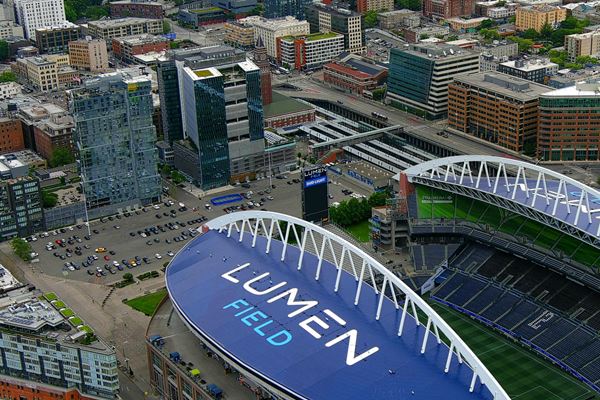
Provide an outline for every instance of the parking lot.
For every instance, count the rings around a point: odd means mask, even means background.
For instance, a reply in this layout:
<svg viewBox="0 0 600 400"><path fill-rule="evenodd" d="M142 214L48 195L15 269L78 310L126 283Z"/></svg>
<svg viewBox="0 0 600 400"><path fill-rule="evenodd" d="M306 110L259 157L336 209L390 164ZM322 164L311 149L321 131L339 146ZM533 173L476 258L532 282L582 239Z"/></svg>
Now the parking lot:
<svg viewBox="0 0 600 400"><path fill-rule="evenodd" d="M129 272L136 276L149 271L158 270L195 234L190 231L202 226L203 219L211 219L226 213L227 208L249 209L248 202L257 203L264 199L262 206L252 208L280 212L301 217L301 199L300 186L298 173L292 173L280 179L273 179L269 194L264 191L270 188L269 179L251 183L249 188L240 186L200 200L185 193L174 193L174 199L166 199L173 204L166 206L165 202L126 214L90 221L90 233L88 237L88 228L83 224L49 232L36 235L38 239L31 243L34 252L38 253L39 262L33 264L34 268L46 274L100 284L112 283L122 279L124 274ZM341 192L346 187L361 194L368 194L367 190L355 185L341 185L340 179L333 177L335 183L329 184L330 204L350 197ZM204 204L210 204L210 198L234 193L247 194L250 190L253 194L250 199L244 198L242 202L238 202L207 209ZM186 210L180 211L179 201L184 203ZM50 241L54 248L47 250L46 246ZM64 241L63 248L56 241ZM74 263L70 267L64 263Z"/></svg>

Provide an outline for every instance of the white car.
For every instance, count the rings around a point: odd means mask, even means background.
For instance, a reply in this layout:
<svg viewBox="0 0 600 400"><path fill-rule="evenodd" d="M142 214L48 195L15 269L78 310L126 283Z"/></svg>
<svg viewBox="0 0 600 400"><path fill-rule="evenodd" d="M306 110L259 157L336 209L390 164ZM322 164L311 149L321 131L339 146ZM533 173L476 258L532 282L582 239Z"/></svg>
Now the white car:
<svg viewBox="0 0 600 400"><path fill-rule="evenodd" d="M181 202L178 203L179 207L185 207L185 204Z"/></svg>
<svg viewBox="0 0 600 400"><path fill-rule="evenodd" d="M155 205L152 207L156 210L159 210L160 208L160 206L159 205Z"/></svg>
<svg viewBox="0 0 600 400"><path fill-rule="evenodd" d="M113 261L113 265L116 267L120 266L118 265L120 264L116 261Z"/></svg>
<svg viewBox="0 0 600 400"><path fill-rule="evenodd" d="M156 259L160 259L163 257L158 253L155 254Z"/></svg>
<svg viewBox="0 0 600 400"><path fill-rule="evenodd" d="M174 255L175 254L171 251L168 251L167 254L168 256L173 257Z"/></svg>

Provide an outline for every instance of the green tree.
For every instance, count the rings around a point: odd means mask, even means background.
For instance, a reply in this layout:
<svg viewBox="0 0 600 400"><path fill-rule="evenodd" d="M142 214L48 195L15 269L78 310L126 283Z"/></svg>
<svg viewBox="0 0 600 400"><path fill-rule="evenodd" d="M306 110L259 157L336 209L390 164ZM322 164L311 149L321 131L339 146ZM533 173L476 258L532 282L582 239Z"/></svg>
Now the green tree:
<svg viewBox="0 0 600 400"><path fill-rule="evenodd" d="M490 19L487 19L483 21L482 22L479 26L478 29L489 29L496 25L495 21L494 21Z"/></svg>
<svg viewBox="0 0 600 400"><path fill-rule="evenodd" d="M18 78L17 77L15 73L11 71L5 71L1 73L0 74L0 83L9 82L16 82Z"/></svg>
<svg viewBox="0 0 600 400"><path fill-rule="evenodd" d="M421 34L419 38L420 40L424 40L429 38L429 35L427 34Z"/></svg>
<svg viewBox="0 0 600 400"><path fill-rule="evenodd" d="M248 14L248 15L253 16L258 16L262 15L264 11L264 7L263 4L257 4Z"/></svg>
<svg viewBox="0 0 600 400"><path fill-rule="evenodd" d="M11 242L11 246L15 254L20 258L25 261L31 261L31 254L32 250L29 243L23 239L19 238L14 238Z"/></svg>
<svg viewBox="0 0 600 400"><path fill-rule="evenodd" d="M538 32L535 29L531 28L529 29L528 29L521 34L521 37L524 39L529 39L534 40L538 38L539 36Z"/></svg>
<svg viewBox="0 0 600 400"><path fill-rule="evenodd" d="M367 12L364 16L364 20L366 27L371 28L375 27L376 26L378 21L377 17L378 17L377 11L372 10Z"/></svg>
<svg viewBox="0 0 600 400"><path fill-rule="evenodd" d="M133 282L134 278L133 280L133 275L130 273L125 273L123 276L123 280L126 282Z"/></svg>
<svg viewBox="0 0 600 400"><path fill-rule="evenodd" d="M414 11L420 11L422 8L422 4L421 0L396 0L396 5L397 3L398 8L404 9L408 9Z"/></svg>
<svg viewBox="0 0 600 400"><path fill-rule="evenodd" d="M8 43L4 40L0 40L0 60L7 60L9 57L9 48Z"/></svg>
<svg viewBox="0 0 600 400"><path fill-rule="evenodd" d="M42 194L42 200L43 208L50 208L55 207L58 201L58 197L59 196L54 193L43 191Z"/></svg>
<svg viewBox="0 0 600 400"><path fill-rule="evenodd" d="M55 167L66 165L75 162L75 158L71 151L67 148L63 147L57 147L53 152L50 161L50 166L54 168Z"/></svg>
<svg viewBox="0 0 600 400"><path fill-rule="evenodd" d="M578 64L584 65L587 64L598 64L598 59L590 56L577 56L575 62Z"/></svg>
<svg viewBox="0 0 600 400"><path fill-rule="evenodd" d="M533 40L529 39L525 39L514 36L509 36L507 39L518 44L519 51L521 52L525 52L529 51L533 44Z"/></svg>
<svg viewBox="0 0 600 400"><path fill-rule="evenodd" d="M496 7L503 7L508 3L504 0L501 0L496 3Z"/></svg>
<svg viewBox="0 0 600 400"><path fill-rule="evenodd" d="M169 21L165 19L164 18L162 24L163 34L167 34L171 32L171 25Z"/></svg>
<svg viewBox="0 0 600 400"><path fill-rule="evenodd" d="M384 95L385 95L386 89L384 88L377 88L372 91L373 99L378 101L383 99Z"/></svg>
<svg viewBox="0 0 600 400"><path fill-rule="evenodd" d="M545 23L540 31L539 37L544 39L547 40L551 39L551 36L553 32L553 29L551 25L547 23Z"/></svg>
<svg viewBox="0 0 600 400"><path fill-rule="evenodd" d="M161 169L161 172L165 175L170 175L172 170L172 169L168 164L164 164Z"/></svg>
<svg viewBox="0 0 600 400"><path fill-rule="evenodd" d="M174 184L179 184L185 181L185 179L183 175L178 171L176 170L172 170L171 173L171 178Z"/></svg>
<svg viewBox="0 0 600 400"><path fill-rule="evenodd" d="M480 29L479 33L486 41L490 42L493 40L497 40L501 39L501 36L496 29Z"/></svg>

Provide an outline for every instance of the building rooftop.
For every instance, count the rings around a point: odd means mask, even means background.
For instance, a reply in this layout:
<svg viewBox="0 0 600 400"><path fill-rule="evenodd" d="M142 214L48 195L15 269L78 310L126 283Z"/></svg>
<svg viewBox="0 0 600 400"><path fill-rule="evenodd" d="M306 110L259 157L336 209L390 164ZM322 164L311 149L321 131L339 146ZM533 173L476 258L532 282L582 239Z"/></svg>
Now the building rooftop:
<svg viewBox="0 0 600 400"><path fill-rule="evenodd" d="M533 4L531 5L525 6L518 9L520 11L524 11L540 13L550 12L560 8L560 7L549 4Z"/></svg>
<svg viewBox="0 0 600 400"><path fill-rule="evenodd" d="M308 22L304 20L299 20L292 16L288 16L280 18L272 18L270 19L258 16L250 16L237 21L245 25L255 26L259 26L265 29L274 31L291 26L295 26L299 24L308 24Z"/></svg>
<svg viewBox="0 0 600 400"><path fill-rule="evenodd" d="M80 341L90 334L93 335L93 330L79 317L52 293L43 294L37 290L31 291L30 287L23 285L18 285L0 296L0 329L11 331L15 330L22 334L26 334L59 342L63 344L81 348L92 348L96 351L112 353L111 349L103 342L95 338L89 339L85 342Z"/></svg>
<svg viewBox="0 0 600 400"><path fill-rule="evenodd" d="M477 53L456 46L445 44L413 44L411 45L407 44L402 48L392 49L392 52L405 52L424 58L444 58L446 59L462 57L466 55L473 55Z"/></svg>
<svg viewBox="0 0 600 400"><path fill-rule="evenodd" d="M68 21L65 21L57 25L50 26L39 28L36 29L36 32L41 32L39 33L47 32L55 30L68 29L79 28L79 25L73 23Z"/></svg>
<svg viewBox="0 0 600 400"><path fill-rule="evenodd" d="M219 13L224 11L221 8L217 7L204 7L206 8L192 9L188 9L184 11L186 11L195 14L206 14L219 12Z"/></svg>
<svg viewBox="0 0 600 400"><path fill-rule="evenodd" d="M399 9L401 10L388 11L379 13L380 16L390 16L408 14L418 14L419 12L406 9Z"/></svg>
<svg viewBox="0 0 600 400"><path fill-rule="evenodd" d="M533 100L537 99L541 95L548 92L551 88L547 86L527 80L514 77L510 75L494 72L481 72L471 74L456 76L454 82L463 82L478 87L490 90L508 97L524 101Z"/></svg>
<svg viewBox="0 0 600 400"><path fill-rule="evenodd" d="M67 112L66 110L52 103L43 103L41 104L28 104L20 108L19 112L20 116L30 121L38 121L49 117L53 115L66 114Z"/></svg>
<svg viewBox="0 0 600 400"><path fill-rule="evenodd" d="M499 64L510 68L514 68L523 71L533 71L546 68L558 68L558 64L554 63L547 59L535 59L531 60L515 60L504 62Z"/></svg>
<svg viewBox="0 0 600 400"><path fill-rule="evenodd" d="M315 2L308 7L317 8L330 14L345 18L352 17L356 17L361 16L361 14L347 8L336 7L335 5L328 5L323 3Z"/></svg>
<svg viewBox="0 0 600 400"><path fill-rule="evenodd" d="M264 106L263 110L264 114L264 118L266 119L286 114L290 114L300 112L308 111L313 109L313 107L306 103L292 98L276 92L272 92L272 102L269 104Z"/></svg>
<svg viewBox="0 0 600 400"><path fill-rule="evenodd" d="M324 33L320 32L307 35L289 36L282 37L281 40L286 41L293 41L297 39L303 39L308 42L313 41L323 40L330 39L338 37L342 37L344 36L334 32L326 32Z"/></svg>
<svg viewBox="0 0 600 400"><path fill-rule="evenodd" d="M89 21L87 25L95 26L102 29L109 28L131 25L132 24L139 24L151 22L155 23L155 22L160 20L143 18L133 17L124 17L126 18L110 19L106 19L93 21Z"/></svg>
<svg viewBox="0 0 600 400"><path fill-rule="evenodd" d="M600 80L590 80L586 81L578 82L573 86L568 87L555 90L543 94L543 97L581 97L583 96L588 97L592 97L600 99Z"/></svg>
<svg viewBox="0 0 600 400"><path fill-rule="evenodd" d="M117 42L131 46L135 46L148 44L163 43L169 41L165 37L148 34L142 34L138 35L133 35L116 38L113 38L113 41L117 41Z"/></svg>

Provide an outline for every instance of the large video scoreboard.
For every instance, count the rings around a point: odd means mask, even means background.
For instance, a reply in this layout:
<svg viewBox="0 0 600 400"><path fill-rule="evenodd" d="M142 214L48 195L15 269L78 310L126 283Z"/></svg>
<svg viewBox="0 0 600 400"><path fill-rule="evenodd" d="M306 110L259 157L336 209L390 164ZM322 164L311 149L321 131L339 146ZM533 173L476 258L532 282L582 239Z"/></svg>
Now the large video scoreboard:
<svg viewBox="0 0 600 400"><path fill-rule="evenodd" d="M320 222L328 219L328 187L327 168L320 166L313 168L302 170L302 201L303 219L312 222Z"/></svg>

